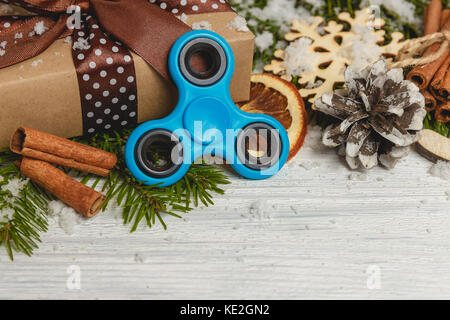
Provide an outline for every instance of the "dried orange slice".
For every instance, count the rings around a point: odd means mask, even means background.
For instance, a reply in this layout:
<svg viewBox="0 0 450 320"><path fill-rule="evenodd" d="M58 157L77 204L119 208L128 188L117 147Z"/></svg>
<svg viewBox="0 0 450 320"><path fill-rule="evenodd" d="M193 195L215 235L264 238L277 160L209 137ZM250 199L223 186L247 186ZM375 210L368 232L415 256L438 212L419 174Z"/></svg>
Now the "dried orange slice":
<svg viewBox="0 0 450 320"><path fill-rule="evenodd" d="M238 107L245 112L254 113L262 113L273 117L279 121L287 131L290 143L290 150L288 160L294 157L300 149L303 144L307 131L307 116L303 101L295 85L274 75L266 74L253 74L251 77L251 86L250 99L248 102L238 103Z"/></svg>

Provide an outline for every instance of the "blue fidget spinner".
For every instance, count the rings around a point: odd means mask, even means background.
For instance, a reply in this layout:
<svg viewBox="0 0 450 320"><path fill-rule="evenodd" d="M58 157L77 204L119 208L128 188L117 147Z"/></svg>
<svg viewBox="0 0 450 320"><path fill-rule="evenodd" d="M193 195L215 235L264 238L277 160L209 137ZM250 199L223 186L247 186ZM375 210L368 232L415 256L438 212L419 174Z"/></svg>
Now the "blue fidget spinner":
<svg viewBox="0 0 450 320"><path fill-rule="evenodd" d="M125 156L127 166L136 179L148 185L168 186L180 180L186 173L193 162L203 156L211 155L225 160L242 176L252 179L265 179L277 173L286 162L289 151L289 142L287 133L281 124L272 117L262 114L252 114L241 111L233 102L230 96L229 85L234 69L234 57L229 44L220 36L214 32L203 30L196 30L187 33L177 40L170 51L169 60L170 73L178 89L179 95L178 103L172 113L163 119L149 121L140 125L131 134L126 145ZM200 70L194 62L199 55L204 63Z"/></svg>

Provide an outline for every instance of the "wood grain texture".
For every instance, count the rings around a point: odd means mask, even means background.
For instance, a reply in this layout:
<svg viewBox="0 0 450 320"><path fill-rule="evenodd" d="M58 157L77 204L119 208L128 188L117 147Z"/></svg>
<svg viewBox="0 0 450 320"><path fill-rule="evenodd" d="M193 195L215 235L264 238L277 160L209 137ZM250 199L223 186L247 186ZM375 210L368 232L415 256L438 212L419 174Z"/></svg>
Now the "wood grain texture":
<svg viewBox="0 0 450 320"><path fill-rule="evenodd" d="M332 150L319 152L305 147L299 155L276 176L266 181L247 181L231 173L232 182L225 195L216 198L216 207L201 208L187 215L183 220L166 217L170 229L141 229L130 235L128 225L123 227L118 210L111 210L77 226L75 234L69 237L54 222L43 238L43 243L32 259L18 254L14 263L10 263L4 252L0 252L0 298L78 299L132 298L165 299L248 299L271 298L282 299L313 298L450 298L450 182L429 175L430 162L413 152L390 171L378 167L362 174L349 171ZM70 264L81 267L81 290L68 290L66 284ZM380 289L371 289L366 284L374 267L380 272Z"/></svg>

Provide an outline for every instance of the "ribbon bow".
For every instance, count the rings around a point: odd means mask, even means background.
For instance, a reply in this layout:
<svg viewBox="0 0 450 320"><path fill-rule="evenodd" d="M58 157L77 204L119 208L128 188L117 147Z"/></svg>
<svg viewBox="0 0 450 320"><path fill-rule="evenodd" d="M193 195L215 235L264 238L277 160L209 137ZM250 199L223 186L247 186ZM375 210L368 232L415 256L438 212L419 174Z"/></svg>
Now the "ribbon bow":
<svg viewBox="0 0 450 320"><path fill-rule="evenodd" d="M37 14L36 16L16 17L5 16L0 18L0 43L3 43L0 58L0 68L15 64L35 56L47 49L56 39L69 35L78 31L67 27L71 17L79 9L83 14L81 24L85 25L85 20L91 17L107 32L141 57L163 76L169 78L166 59L172 45L178 37L190 30L188 26L174 16L174 14L182 14L232 11L231 7L223 0L166 0L162 1L148 0L22 0L13 2L17 5ZM9 3L9 0L0 0L0 2Z"/></svg>
<svg viewBox="0 0 450 320"><path fill-rule="evenodd" d="M185 14L232 11L231 7L223 0L62 0L16 0L13 5L21 7L34 14L26 16L0 16L0 68L10 66L36 56L44 51L57 39L72 35L72 56L78 79L83 119L84 134L90 134L103 130L116 129L137 124L137 90L134 64L130 50L136 53L166 79L170 79L167 63L168 54L174 42L183 34L192 29L175 16ZM9 0L0 0L8 5Z"/></svg>

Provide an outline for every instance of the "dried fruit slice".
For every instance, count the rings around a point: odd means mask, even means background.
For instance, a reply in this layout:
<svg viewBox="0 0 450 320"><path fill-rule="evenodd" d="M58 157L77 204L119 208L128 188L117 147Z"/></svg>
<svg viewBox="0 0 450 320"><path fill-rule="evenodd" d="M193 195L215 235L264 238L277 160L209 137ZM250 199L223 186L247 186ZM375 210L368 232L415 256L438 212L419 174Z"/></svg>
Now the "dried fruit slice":
<svg viewBox="0 0 450 320"><path fill-rule="evenodd" d="M307 117L303 101L296 87L292 83L270 74L253 74L251 77L251 86L250 101L237 104L243 111L251 113L262 113L273 117L279 121L287 131L290 143L290 150L288 160L295 156L303 144L307 131Z"/></svg>

